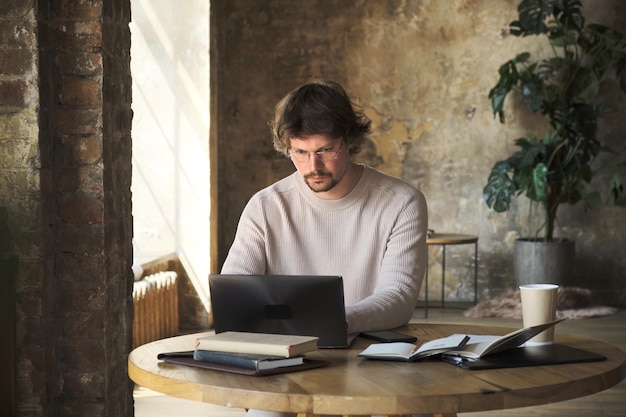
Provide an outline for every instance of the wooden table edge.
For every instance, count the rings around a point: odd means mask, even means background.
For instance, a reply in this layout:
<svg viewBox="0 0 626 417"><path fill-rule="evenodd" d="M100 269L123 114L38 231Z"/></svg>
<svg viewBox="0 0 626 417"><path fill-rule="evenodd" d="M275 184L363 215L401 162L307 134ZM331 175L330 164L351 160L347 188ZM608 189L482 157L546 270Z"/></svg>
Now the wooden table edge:
<svg viewBox="0 0 626 417"><path fill-rule="evenodd" d="M602 354L609 354L608 363L614 362L611 368L600 376L596 375L570 383L572 389L563 389L562 384L557 384L558 390L548 400L537 402L533 397L545 390L549 390L551 386L534 387L524 390L516 390L514 395L506 391L466 394L463 403L468 404L479 402L488 394L491 404L502 402L503 406L481 407L463 407L449 408L445 407L431 415L440 416L454 416L459 413L497 410L540 405L569 400L603 391L620 383L626 376L626 356L622 350L615 346L599 341L565 335L564 341L579 341L583 346L578 346L584 349L585 342L604 347ZM228 407L246 408L253 404L262 404L267 396L285 397L285 393L270 393L253 391L237 388L209 386L198 391L198 384L177 380L173 382L172 378L156 375L135 365L132 361L133 351L128 357L128 375L137 384L161 393L179 398L216 404ZM323 401L322 396L311 395L307 393L289 393L284 400L280 401L287 409L277 411L295 412L303 416L314 416L319 409L316 405L316 401ZM447 394L431 397L433 403L453 403ZM458 369L480 379L494 370L473 371ZM225 398L232 397L235 392L252 401L242 405L240 400L232 402ZM446 323L426 324L421 323L397 330L410 333L410 327L440 325ZM576 394L580 390L585 391L583 395ZM404 414L386 414L400 417ZM309 410L304 413L294 410ZM494 329L498 327L490 326L487 328ZM405 397L399 397L399 402ZM529 403L528 398L533 398ZM358 396L354 400L359 401ZM501 396L501 400L495 401ZM257 406L251 408L263 408ZM404 399L410 400L408 396Z"/></svg>

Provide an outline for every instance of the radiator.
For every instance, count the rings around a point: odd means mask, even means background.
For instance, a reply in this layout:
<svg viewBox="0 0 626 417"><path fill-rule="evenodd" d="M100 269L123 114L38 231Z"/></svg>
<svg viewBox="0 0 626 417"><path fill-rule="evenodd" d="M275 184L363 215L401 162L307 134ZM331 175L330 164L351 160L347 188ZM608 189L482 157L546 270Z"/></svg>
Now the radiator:
<svg viewBox="0 0 626 417"><path fill-rule="evenodd" d="M179 323L178 306L177 274L172 271L166 271L153 274L134 282L133 293L134 316L133 327L133 343L134 347L156 340L177 335Z"/></svg>

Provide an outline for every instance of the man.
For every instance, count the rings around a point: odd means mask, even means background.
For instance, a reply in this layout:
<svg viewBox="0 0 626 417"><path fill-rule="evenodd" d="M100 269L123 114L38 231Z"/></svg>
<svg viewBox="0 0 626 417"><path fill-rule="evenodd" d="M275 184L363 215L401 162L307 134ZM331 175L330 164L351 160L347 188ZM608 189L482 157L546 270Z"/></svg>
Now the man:
<svg viewBox="0 0 626 417"><path fill-rule="evenodd" d="M388 329L406 324L412 316L426 267L427 204L424 195L411 185L353 161L371 130L371 121L352 104L343 87L331 81L314 81L292 91L277 104L272 125L274 148L291 159L297 171L254 195L246 206L240 219L234 242L222 268L222 274L338 275L343 277L348 333ZM250 410L249 415L281 415Z"/></svg>
<svg viewBox="0 0 626 417"><path fill-rule="evenodd" d="M291 159L297 171L254 195L243 211L233 244L222 268L223 274L338 275L343 276L348 332L352 333L393 328L406 324L412 316L426 267L427 206L424 195L411 185L353 161L370 132L371 121L360 111L355 110L344 89L337 82L315 81L293 90L277 105L272 127L274 147Z"/></svg>

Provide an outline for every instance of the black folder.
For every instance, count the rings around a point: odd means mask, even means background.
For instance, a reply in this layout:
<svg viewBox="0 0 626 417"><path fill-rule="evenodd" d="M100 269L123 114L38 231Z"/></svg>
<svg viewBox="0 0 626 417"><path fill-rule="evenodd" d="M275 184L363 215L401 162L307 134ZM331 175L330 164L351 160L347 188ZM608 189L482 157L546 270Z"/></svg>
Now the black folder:
<svg viewBox="0 0 626 417"><path fill-rule="evenodd" d="M477 359L470 359L457 356L443 355L441 359L446 362L467 369L474 370L519 367L549 365L600 361L607 360L604 356L591 352L565 345L559 344L546 344L514 348Z"/></svg>

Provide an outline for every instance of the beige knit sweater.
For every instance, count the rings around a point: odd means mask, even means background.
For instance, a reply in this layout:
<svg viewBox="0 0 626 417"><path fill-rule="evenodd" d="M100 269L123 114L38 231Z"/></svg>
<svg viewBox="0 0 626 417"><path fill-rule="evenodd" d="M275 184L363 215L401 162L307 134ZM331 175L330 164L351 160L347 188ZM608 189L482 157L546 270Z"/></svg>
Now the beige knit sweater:
<svg viewBox="0 0 626 417"><path fill-rule="evenodd" d="M427 259L426 239L428 219L426 199L418 189L400 180L366 166L360 180L350 193L338 200L324 200L319 198L307 186L300 174L296 172L255 194L247 204L242 214L234 241L221 272L227 274L338 275L343 277L348 333L395 328L407 323L413 313L425 271Z"/></svg>

